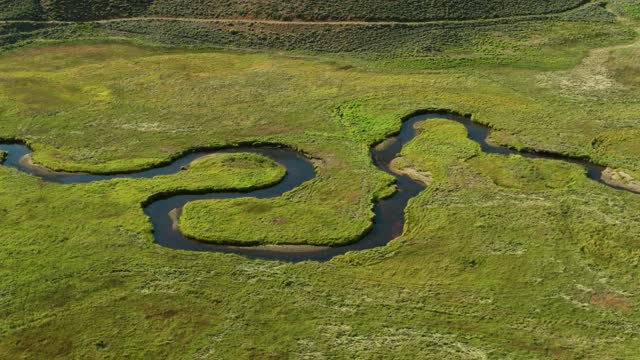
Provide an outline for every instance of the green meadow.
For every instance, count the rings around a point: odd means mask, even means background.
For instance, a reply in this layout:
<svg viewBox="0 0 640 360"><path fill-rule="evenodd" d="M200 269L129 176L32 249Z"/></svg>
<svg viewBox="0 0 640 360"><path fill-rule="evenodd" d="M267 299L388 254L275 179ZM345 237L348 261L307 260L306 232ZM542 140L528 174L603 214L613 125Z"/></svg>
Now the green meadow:
<svg viewBox="0 0 640 360"><path fill-rule="evenodd" d="M152 226L140 205L159 193L244 190L274 185L285 176L285 168L256 154L221 154L198 160L175 174L146 179L121 179L73 185L55 184L0 166L0 358L91 358L246 359L279 358L634 359L640 346L639 286L640 195L592 182L580 166L561 161L485 154L460 125L442 118L418 125L419 135L403 148L394 166L430 184L408 204L403 235L383 247L348 253L326 262L285 262L247 259L238 255L170 250L153 243ZM400 130L402 119L420 110L450 110L493 128L489 142L521 150L548 152L587 159L640 180L640 75L639 8L634 1L623 0L574 8L575 1L556 2L557 8L528 10L522 1L501 16L534 16L526 19L490 20L501 13L479 11L470 22L406 25L235 23L230 30L225 24L166 20L128 20L62 24L38 22L53 17L29 2L13 2L1 17L26 21L0 24L0 139L25 141L34 151L32 160L54 170L106 173L141 170L165 163L192 149L223 147L256 142L282 144L307 154L316 168L316 178L278 197L196 201L185 206L179 225L184 233L205 242L339 246L357 240L372 226L374 202L394 193L393 178L372 164L369 148ZM325 20L328 8L319 8L307 19L295 8L260 10L266 19ZM349 0L334 15L348 21ZM131 11L145 15L167 1ZM403 18L407 13L384 13L384 19Z"/></svg>

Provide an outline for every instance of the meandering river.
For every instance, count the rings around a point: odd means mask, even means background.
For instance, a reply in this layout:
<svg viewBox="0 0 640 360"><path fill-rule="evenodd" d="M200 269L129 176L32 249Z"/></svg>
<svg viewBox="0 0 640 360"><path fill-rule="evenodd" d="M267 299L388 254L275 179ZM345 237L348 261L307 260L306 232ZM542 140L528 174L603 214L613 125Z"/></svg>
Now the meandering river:
<svg viewBox="0 0 640 360"><path fill-rule="evenodd" d="M465 126L471 139L480 144L483 152L506 155L517 154L531 158L550 158L574 163L585 167L588 178L620 190L629 190L606 182L602 179L603 167L581 160L553 154L523 153L489 144L486 140L490 132L489 128L473 122L466 117L448 113L432 112L409 117L403 124L399 133L384 142L384 146L371 147L372 162L380 169L395 177L398 190L393 196L374 204L375 219L371 230L356 243L338 247L323 247L292 245L254 246L243 247L209 244L185 237L174 224L175 218L170 215L190 201L209 199L225 199L243 197L270 198L278 196L314 178L316 173L311 162L301 154L291 149L278 147L242 147L222 150L194 152L184 156L165 166L127 174L99 175L83 173L70 173L52 172L38 166L34 166L27 161L32 150L22 144L0 144L0 150L8 153L3 165L39 177L48 182L64 184L73 184L122 178L145 178L178 173L182 167L201 157L216 153L252 152L269 157L286 168L287 173L283 180L274 186L248 192L214 192L203 194L186 194L152 198L144 207L144 212L150 219L153 226L155 242L162 246L174 249L197 251L205 251L240 254L247 257L294 262L307 260L324 261L347 252L382 246L402 234L404 225L404 212L409 200L424 189L425 185L407 176L394 173L389 166L405 144L416 136L415 124L432 119L449 119Z"/></svg>

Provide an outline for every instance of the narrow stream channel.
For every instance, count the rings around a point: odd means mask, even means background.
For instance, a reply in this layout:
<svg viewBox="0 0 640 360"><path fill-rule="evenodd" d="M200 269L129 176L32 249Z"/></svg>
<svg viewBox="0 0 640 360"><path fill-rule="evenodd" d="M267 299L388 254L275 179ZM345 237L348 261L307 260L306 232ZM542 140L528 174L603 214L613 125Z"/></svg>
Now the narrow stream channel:
<svg viewBox="0 0 640 360"><path fill-rule="evenodd" d="M393 173L389 166L405 144L411 141L416 135L415 124L432 119L448 119L466 126L470 139L480 144L483 152L505 155L517 154L530 158L548 158L571 162L583 166L589 178L611 187L621 190L629 190L606 183L602 178L603 167L592 164L586 161L552 154L523 153L486 143L490 128L472 122L469 118L449 113L433 112L410 117L403 123L399 134L387 140L384 147L372 147L371 152L373 164L396 178L398 190L394 195L375 204L374 208L375 216L373 227L360 241L349 245L337 247L322 247L291 245L275 246L231 246L210 244L187 238L179 230L174 228L174 223L169 214L173 209L180 209L190 201L209 199L226 199L244 197L269 198L278 196L315 177L314 168L310 161L301 154L291 149L274 147L243 147L212 151L195 152L184 156L168 165L147 170L128 174L98 175L82 173L56 173L30 166L24 162L24 157L32 152L28 147L18 144L6 144L0 145L1 150L9 153L3 165L40 177L45 181L66 184L86 183L121 178L149 178L159 175L177 174L182 167L201 157L215 153L228 153L251 152L266 156L279 163L287 169L287 173L283 180L274 186L249 192L216 192L204 194L191 194L177 195L151 201L144 209L144 213L149 217L153 226L155 242L164 247L181 250L217 252L238 254L253 259L257 258L293 262L308 260L325 261L347 252L373 248L382 246L402 234L404 225L404 212L409 200L426 188L423 184L406 176Z"/></svg>

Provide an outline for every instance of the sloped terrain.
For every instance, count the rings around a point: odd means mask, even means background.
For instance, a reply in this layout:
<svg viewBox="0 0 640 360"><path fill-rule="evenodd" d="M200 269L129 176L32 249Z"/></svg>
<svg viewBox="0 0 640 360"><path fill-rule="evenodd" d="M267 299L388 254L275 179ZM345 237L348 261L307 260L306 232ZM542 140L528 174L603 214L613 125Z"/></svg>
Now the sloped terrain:
<svg viewBox="0 0 640 360"><path fill-rule="evenodd" d="M229 18L314 21L321 20L353 21L358 20L413 21L492 18L561 12L578 6L588 1L582 0L546 0L538 1L516 0L421 0L399 1L371 0L296 0L292 1L234 0L223 1L213 0L64 0L1 0L0 5L0 19L40 19L80 21L113 18L148 16L204 18Z"/></svg>

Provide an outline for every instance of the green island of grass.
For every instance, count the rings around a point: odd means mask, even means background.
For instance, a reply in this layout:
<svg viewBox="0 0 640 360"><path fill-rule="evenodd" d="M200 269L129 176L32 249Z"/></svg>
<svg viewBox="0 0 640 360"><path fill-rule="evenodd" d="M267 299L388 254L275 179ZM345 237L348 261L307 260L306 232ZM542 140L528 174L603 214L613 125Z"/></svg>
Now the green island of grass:
<svg viewBox="0 0 640 360"><path fill-rule="evenodd" d="M225 189L234 189L241 190L268 186L279 182L285 175L285 169L280 165L268 158L261 155L249 153L241 153L233 154L219 153L202 157L193 161L186 169L189 175L193 174L188 183L192 184L201 182L205 183L209 181L220 181L219 187Z"/></svg>

